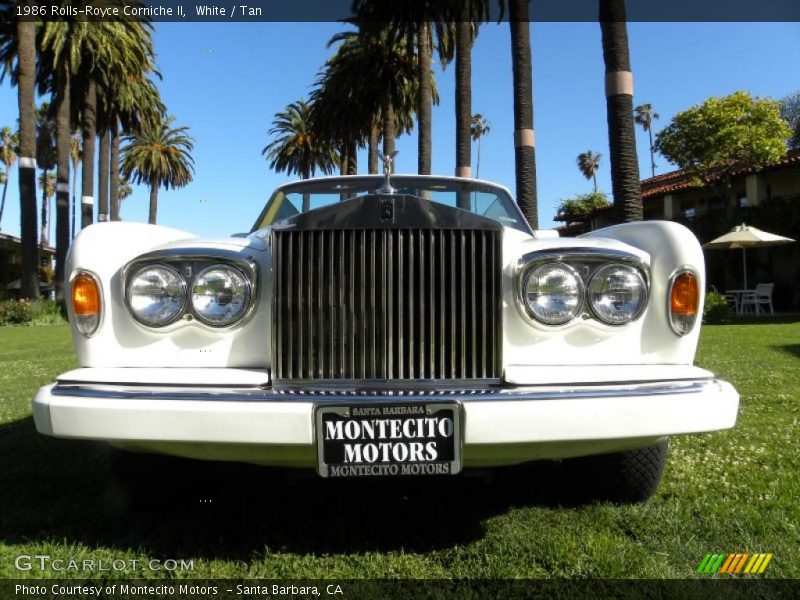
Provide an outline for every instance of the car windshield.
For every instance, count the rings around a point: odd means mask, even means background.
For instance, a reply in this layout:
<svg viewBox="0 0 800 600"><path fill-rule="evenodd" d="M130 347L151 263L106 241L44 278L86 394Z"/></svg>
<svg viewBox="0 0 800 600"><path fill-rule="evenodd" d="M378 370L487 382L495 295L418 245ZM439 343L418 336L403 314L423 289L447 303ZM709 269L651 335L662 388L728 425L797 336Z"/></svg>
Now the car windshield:
<svg viewBox="0 0 800 600"><path fill-rule="evenodd" d="M398 194L415 196L452 207L459 207L459 197L470 212L495 220L506 226L530 233L530 229L509 194L502 188L485 183L467 180L393 176L390 182ZM301 182L279 188L270 199L253 227L253 232L299 214L375 192L382 184L383 178L379 176L366 177L333 178Z"/></svg>

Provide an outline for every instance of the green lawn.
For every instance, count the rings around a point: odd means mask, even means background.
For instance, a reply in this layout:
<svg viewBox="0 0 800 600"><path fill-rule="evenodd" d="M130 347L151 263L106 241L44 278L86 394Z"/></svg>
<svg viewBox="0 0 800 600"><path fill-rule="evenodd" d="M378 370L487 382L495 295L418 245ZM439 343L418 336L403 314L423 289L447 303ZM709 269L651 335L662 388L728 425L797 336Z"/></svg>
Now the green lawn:
<svg viewBox="0 0 800 600"><path fill-rule="evenodd" d="M491 483L479 478L377 484L367 481L344 484L308 478L288 483L282 477L256 469L213 469L194 488L170 497L156 481L150 493L163 503L143 509L129 509L109 480L107 450L94 443L48 439L35 433L28 403L38 387L75 364L66 326L0 327L0 577L20 577L13 560L18 554L47 554L57 558L195 559L193 577L335 578L392 577L690 577L706 552L772 552L775 556L765 575L772 577L800 577L800 497L798 413L800 402L800 320L780 323L705 327L697 363L732 381L742 395L739 423L733 431L672 439L664 481L656 496L646 505L621 507L604 504L559 506L549 492L556 471L547 467L500 471ZM159 576L131 572L119 576Z"/></svg>

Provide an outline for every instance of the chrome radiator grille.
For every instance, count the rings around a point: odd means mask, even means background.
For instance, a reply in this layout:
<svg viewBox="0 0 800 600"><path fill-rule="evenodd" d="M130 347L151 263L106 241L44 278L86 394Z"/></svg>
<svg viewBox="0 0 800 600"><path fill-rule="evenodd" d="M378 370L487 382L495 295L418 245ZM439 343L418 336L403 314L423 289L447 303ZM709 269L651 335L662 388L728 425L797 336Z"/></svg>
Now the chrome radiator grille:
<svg viewBox="0 0 800 600"><path fill-rule="evenodd" d="M396 229L344 229L326 230L273 231L273 376L275 380L475 380L498 379L501 375L500 303L501 299L501 231L486 230Z"/></svg>

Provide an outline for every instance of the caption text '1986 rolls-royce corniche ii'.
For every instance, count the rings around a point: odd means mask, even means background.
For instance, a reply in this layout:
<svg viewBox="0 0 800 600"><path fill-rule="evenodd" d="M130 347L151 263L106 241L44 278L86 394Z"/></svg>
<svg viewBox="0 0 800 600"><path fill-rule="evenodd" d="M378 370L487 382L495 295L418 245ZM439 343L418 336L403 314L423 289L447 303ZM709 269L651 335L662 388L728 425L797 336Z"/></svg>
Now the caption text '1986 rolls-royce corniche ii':
<svg viewBox="0 0 800 600"><path fill-rule="evenodd" d="M315 179L285 185L273 193L249 235L205 241L177 229L133 223L101 223L85 229L72 245L67 267L70 324L80 368L63 374L37 393L32 405L38 432L57 437L103 440L124 451L313 469L322 477L453 475L467 469L519 464L540 459L586 461L595 482L620 501L644 500L655 491L662 473L668 436L732 428L737 417L738 395L731 385L692 364L698 340L705 282L703 256L695 236L677 223L652 221L615 226L569 240L530 229L507 189L477 180L414 176L356 176Z"/></svg>

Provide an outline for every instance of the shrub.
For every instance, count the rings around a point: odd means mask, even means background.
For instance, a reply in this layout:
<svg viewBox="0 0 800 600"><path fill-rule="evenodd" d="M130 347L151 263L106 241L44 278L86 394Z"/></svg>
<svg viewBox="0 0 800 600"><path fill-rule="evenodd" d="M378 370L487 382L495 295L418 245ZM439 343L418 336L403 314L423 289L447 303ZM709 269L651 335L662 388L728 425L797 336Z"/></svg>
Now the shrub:
<svg viewBox="0 0 800 600"><path fill-rule="evenodd" d="M26 300L7 300L0 303L0 326L7 325L29 323L33 317L33 309L30 302Z"/></svg>
<svg viewBox="0 0 800 600"><path fill-rule="evenodd" d="M719 324L727 322L730 315L730 307L724 296L715 292L707 292L705 299L703 318L703 323L708 324Z"/></svg>
<svg viewBox="0 0 800 600"><path fill-rule="evenodd" d="M47 325L60 324L66 322L57 304L50 300L42 300L31 303L32 315L31 325Z"/></svg>

